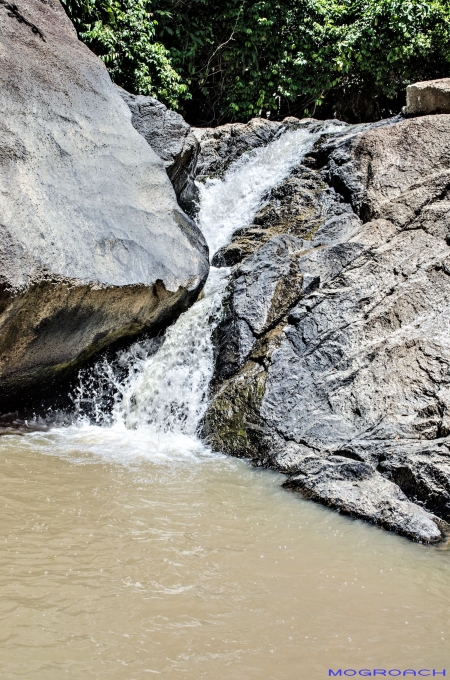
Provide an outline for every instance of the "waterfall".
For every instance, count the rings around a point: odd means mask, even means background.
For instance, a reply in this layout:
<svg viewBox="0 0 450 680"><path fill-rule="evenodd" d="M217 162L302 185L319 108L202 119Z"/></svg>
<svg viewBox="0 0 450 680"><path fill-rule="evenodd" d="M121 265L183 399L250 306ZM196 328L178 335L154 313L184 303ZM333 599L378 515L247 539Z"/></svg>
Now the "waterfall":
<svg viewBox="0 0 450 680"><path fill-rule="evenodd" d="M198 223L208 243L211 255L229 242L236 229L250 225L255 215L263 205L269 191L286 178L294 167L299 164L307 152L311 150L320 135L311 133L303 128L298 130L287 132L265 147L259 148L241 156L229 169L223 179L215 179L199 185L200 197L200 207ZM324 128L324 132L335 127L331 125Z"/></svg>
<svg viewBox="0 0 450 680"><path fill-rule="evenodd" d="M150 427L154 432L180 434L195 437L198 425L206 410L209 384L213 373L213 360L212 331L219 320L223 295L226 287L228 270L212 268L205 289L205 297L180 316L179 320L167 330L164 342L158 351L148 358L139 358L131 362L129 374L120 388L120 399L116 402L113 414L114 422L123 424L127 428ZM228 242L236 229L250 224L271 188L283 180L311 147L317 137L304 129L286 133L269 145L244 156L228 171L223 179L215 179L200 185L200 207L198 223L208 243L212 255Z"/></svg>
<svg viewBox="0 0 450 680"><path fill-rule="evenodd" d="M213 348L211 338L211 332L219 319L224 288L225 288L227 271L217 269L212 271L205 288L205 297L196 303L172 326L167 331L163 344L157 352L148 358L143 358L132 364L129 374L122 387L120 400L116 403L113 415L115 422L123 424L128 429L149 428L156 432L179 434L195 437L197 427L206 410L208 390L214 366Z"/></svg>
<svg viewBox="0 0 450 680"><path fill-rule="evenodd" d="M101 359L90 372L83 372L74 396L77 418L73 427L52 429L52 444L54 449L55 436L65 439L69 434L71 445L95 455L118 460L140 457L166 459L204 455L209 453L197 437L197 429L207 407L208 391L214 368L213 330L219 321L229 270L212 268L205 289L205 294L170 327L162 338L136 342L128 349L117 354L114 360ZM264 204L271 189L285 179L311 148L320 135L335 127L331 125L320 133L313 134L304 129L286 132L267 146L244 155L230 167L222 179L215 179L199 185L200 205L198 223L209 245L211 255L228 242L236 230L251 224L256 213ZM47 435L36 435L45 440Z"/></svg>

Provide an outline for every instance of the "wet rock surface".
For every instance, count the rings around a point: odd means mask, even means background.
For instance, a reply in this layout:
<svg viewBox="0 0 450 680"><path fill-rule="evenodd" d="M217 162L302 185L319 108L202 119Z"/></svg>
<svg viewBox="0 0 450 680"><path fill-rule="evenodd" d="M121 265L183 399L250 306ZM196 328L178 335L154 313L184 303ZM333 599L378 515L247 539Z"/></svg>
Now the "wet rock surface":
<svg viewBox="0 0 450 680"><path fill-rule="evenodd" d="M181 211L161 160L132 126L130 112L109 77L103 63L78 40L74 29L58 0L17 0L13 13L0 4L0 27L3 49L0 55L0 364L0 407L11 410L11 399L28 397L31 388L44 386L61 377L90 356L115 341L170 322L195 299L208 273L207 247L196 225Z"/></svg>
<svg viewBox="0 0 450 680"><path fill-rule="evenodd" d="M287 473L287 485L310 498L426 543L439 540L447 530L450 513L450 343L448 329L450 314L450 160L450 116L439 115L405 120L396 119L375 127L348 128L333 138L326 136L282 184L274 189L252 226L235 235L232 243L216 256L216 263L234 266L222 321L216 332L217 359L211 404L203 425L203 436L217 449Z"/></svg>

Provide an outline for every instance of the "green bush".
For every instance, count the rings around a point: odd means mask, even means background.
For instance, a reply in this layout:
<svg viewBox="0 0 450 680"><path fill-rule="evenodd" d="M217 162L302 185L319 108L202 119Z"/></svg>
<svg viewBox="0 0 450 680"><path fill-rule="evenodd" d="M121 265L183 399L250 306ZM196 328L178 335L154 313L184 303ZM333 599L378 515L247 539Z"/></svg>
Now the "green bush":
<svg viewBox="0 0 450 680"><path fill-rule="evenodd" d="M368 97L382 96L392 98L411 81L447 74L450 57L449 2L421 0L265 0L246 2L238 0L158 0L158 7L166 11L157 29L158 36L170 50L173 65L188 84L195 103L202 108L205 120L246 119L256 114L276 114L292 102L296 113L313 112L331 92L335 98L351 97L361 93Z"/></svg>
<svg viewBox="0 0 450 680"><path fill-rule="evenodd" d="M114 82L132 92L156 97L173 108L177 108L180 97L189 98L188 89L172 66L168 50L155 39L157 22L151 8L150 0L61 0L76 28L79 36L105 63Z"/></svg>
<svg viewBox="0 0 450 680"><path fill-rule="evenodd" d="M172 106L180 102L192 122L218 123L230 120L246 120L255 115L279 116L291 111L297 114L329 112L331 104L350 118L378 117L376 111L366 107L378 98L394 99L410 81L448 75L450 56L450 0L150 0L64 0L81 36L105 61L114 80L132 91L153 94ZM353 101L354 114L344 113Z"/></svg>

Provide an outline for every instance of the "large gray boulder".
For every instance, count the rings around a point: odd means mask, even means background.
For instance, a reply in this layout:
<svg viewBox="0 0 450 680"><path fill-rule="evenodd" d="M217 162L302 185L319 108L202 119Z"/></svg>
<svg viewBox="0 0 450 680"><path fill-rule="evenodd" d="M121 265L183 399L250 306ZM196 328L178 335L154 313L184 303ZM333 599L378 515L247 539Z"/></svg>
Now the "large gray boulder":
<svg viewBox="0 0 450 680"><path fill-rule="evenodd" d="M268 229L270 238L253 239L254 251L235 265L221 326L217 329L218 353L213 399L204 423L204 436L218 449L288 473L288 486L302 492L305 496L425 542L440 540L450 519L450 163L450 115L437 115L398 121L372 129L360 128L324 141L307 160L310 167L299 166L283 185L274 190L268 204L255 219L261 230ZM289 217L283 220L285 236L269 233L281 227L276 214ZM310 205L309 215L302 214L301 205ZM295 197L283 189L296 186ZM297 219L289 210L297 204ZM291 271L291 286L287 285L287 271ZM233 334L234 344L226 342Z"/></svg>
<svg viewBox="0 0 450 680"><path fill-rule="evenodd" d="M79 41L58 0L18 0L13 9L6 4L0 4L0 230L0 406L8 408L10 397L60 376L112 342L145 330L154 330L173 319L195 299L208 273L207 249L203 237L192 221L180 209L162 161L131 125L131 113L113 85L102 62Z"/></svg>
<svg viewBox="0 0 450 680"><path fill-rule="evenodd" d="M183 209L191 214L195 213L198 200L198 191L195 184L196 163L199 149L199 143L191 128L181 115L174 111L170 110L163 104L154 98L147 96L130 94L118 86L119 93L132 112L132 123L135 128L146 140L163 161L170 179L174 187L179 203Z"/></svg>
<svg viewBox="0 0 450 680"><path fill-rule="evenodd" d="M419 115L441 113L450 113L450 78L443 78L434 80L415 83L408 86L406 92L406 98L407 102L404 110L406 115Z"/></svg>

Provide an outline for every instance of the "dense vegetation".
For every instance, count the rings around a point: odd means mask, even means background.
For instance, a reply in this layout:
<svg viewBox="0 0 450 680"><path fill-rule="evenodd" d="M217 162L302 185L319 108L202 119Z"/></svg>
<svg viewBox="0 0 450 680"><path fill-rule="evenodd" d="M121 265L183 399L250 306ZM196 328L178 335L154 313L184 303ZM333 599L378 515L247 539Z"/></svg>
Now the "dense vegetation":
<svg viewBox="0 0 450 680"><path fill-rule="evenodd" d="M216 123L228 120L246 120L252 116L314 113L318 116L336 114L348 120L375 119L398 107L406 84L410 81L449 75L450 49L450 0L62 0L81 37L105 62L114 81L133 92L152 95L186 113L191 123Z"/></svg>

